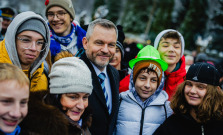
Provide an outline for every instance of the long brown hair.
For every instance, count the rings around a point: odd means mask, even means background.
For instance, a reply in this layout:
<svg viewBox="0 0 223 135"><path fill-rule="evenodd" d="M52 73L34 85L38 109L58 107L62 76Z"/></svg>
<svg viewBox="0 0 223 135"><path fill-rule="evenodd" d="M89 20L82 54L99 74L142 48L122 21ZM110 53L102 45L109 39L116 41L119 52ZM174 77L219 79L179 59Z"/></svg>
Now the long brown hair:
<svg viewBox="0 0 223 135"><path fill-rule="evenodd" d="M206 122L212 119L218 120L222 120L223 118L223 92L220 88L219 86L215 86L207 84L207 92L202 102L195 110L196 114L196 118L201 122ZM171 99L171 101L170 105L175 114L179 113L184 114L189 113L191 109L192 106L189 105L186 100L184 95L184 91L186 82L185 80L183 83L179 85L175 94Z"/></svg>

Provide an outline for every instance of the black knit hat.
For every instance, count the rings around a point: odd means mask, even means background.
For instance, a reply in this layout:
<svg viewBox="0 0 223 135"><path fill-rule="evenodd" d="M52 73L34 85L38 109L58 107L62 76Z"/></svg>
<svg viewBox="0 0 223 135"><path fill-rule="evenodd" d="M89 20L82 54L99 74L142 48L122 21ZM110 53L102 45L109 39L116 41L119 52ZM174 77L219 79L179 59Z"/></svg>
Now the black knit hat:
<svg viewBox="0 0 223 135"><path fill-rule="evenodd" d="M212 65L208 63L202 62L198 62L193 64L192 64L188 70L188 71L186 75L186 80L190 80L192 81L204 83L216 86L219 86L219 83L220 75L217 69Z"/></svg>
<svg viewBox="0 0 223 135"><path fill-rule="evenodd" d="M125 39L125 35L123 31L123 27L121 25L117 25L118 33L118 37L117 44L116 44L119 48L120 49L122 54L122 58L124 58L124 49L123 44Z"/></svg>

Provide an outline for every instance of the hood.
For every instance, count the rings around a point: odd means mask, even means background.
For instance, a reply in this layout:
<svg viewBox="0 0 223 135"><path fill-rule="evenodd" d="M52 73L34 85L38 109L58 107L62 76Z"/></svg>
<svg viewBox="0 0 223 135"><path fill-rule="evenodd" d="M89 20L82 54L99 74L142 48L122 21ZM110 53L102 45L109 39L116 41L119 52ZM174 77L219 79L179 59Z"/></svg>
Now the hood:
<svg viewBox="0 0 223 135"><path fill-rule="evenodd" d="M151 95L148 99L143 102L140 98L135 89L135 86L133 82L133 69L130 75L129 91L132 92L137 102L143 107L149 106L151 102L155 100L160 93L161 93L164 86L164 79L165 81L164 76L164 71L162 74L162 78L160 84L157 89L153 94L154 95Z"/></svg>
<svg viewBox="0 0 223 135"><path fill-rule="evenodd" d="M40 54L39 56L34 62L31 66L30 69L30 73L31 77L32 75L45 59L49 51L50 43L50 35L48 26L44 19L39 15L31 11L25 11L27 12L23 12L17 15L10 24L7 30L5 37L5 43L6 49L9 55L10 59L14 65L15 65L22 69L17 52L15 40L16 36L16 33L20 25L24 23L27 20L33 18L38 19L42 21L46 28L47 36L46 41L48 45L46 47L44 51L40 52Z"/></svg>
<svg viewBox="0 0 223 135"><path fill-rule="evenodd" d="M181 51L181 57L182 57L184 53L185 43L183 36L181 35L182 34L177 31L172 29L166 29L168 30L164 30L158 34L154 41L154 48L158 49L158 47L160 40L163 36L165 33L172 31L173 32L177 32L180 37L181 41L181 46L182 44Z"/></svg>

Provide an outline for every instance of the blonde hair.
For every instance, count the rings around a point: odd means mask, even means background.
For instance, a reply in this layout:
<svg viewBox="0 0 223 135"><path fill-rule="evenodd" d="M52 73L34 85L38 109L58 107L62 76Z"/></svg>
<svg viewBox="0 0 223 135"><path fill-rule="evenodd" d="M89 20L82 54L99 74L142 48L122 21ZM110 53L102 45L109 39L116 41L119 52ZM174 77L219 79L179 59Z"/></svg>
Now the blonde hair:
<svg viewBox="0 0 223 135"><path fill-rule="evenodd" d="M30 85L30 81L23 71L19 68L16 66L12 64L6 63L0 63L0 82L10 80L16 80L21 86L28 85L28 86Z"/></svg>

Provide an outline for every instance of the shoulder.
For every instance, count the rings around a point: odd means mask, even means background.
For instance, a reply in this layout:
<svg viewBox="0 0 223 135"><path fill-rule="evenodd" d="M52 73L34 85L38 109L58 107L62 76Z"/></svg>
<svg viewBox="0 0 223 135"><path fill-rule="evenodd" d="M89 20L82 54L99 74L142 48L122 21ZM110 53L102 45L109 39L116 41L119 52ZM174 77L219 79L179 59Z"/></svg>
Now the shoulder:
<svg viewBox="0 0 223 135"><path fill-rule="evenodd" d="M128 95L132 95L132 91L131 93L129 90L126 91L119 94L120 99L130 98L128 96Z"/></svg>
<svg viewBox="0 0 223 135"><path fill-rule="evenodd" d="M75 29L76 27L77 34L81 34L81 35L85 36L86 32L84 29L79 26L81 25L75 24L78 22L73 22Z"/></svg>
<svg viewBox="0 0 223 135"><path fill-rule="evenodd" d="M45 91L39 91L37 92L32 92L30 93L30 97L28 109L28 113L24 120L23 120L21 124L21 128L25 130L26 132L35 131L39 134L53 134L57 135L62 134L66 134L68 126L68 121L65 117L63 113L57 108L51 105L45 104L43 101L44 96L48 93ZM56 129L54 130L49 130L51 129Z"/></svg>
<svg viewBox="0 0 223 135"><path fill-rule="evenodd" d="M162 104L162 105L166 103L168 100L168 93L167 95L166 91L162 90L160 92L154 100L152 104Z"/></svg>
<svg viewBox="0 0 223 135"><path fill-rule="evenodd" d="M109 72L110 71L114 76L119 78L119 74L117 68L116 70L113 66L112 67L109 63L107 67L109 69L107 71Z"/></svg>

